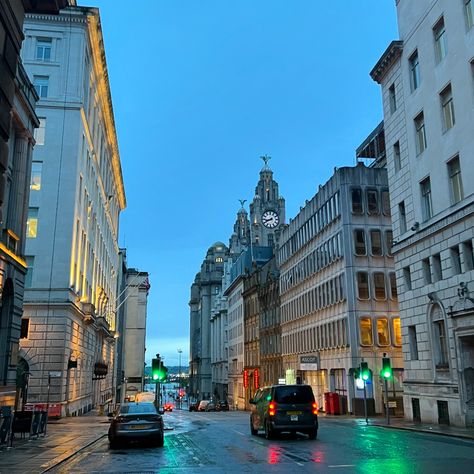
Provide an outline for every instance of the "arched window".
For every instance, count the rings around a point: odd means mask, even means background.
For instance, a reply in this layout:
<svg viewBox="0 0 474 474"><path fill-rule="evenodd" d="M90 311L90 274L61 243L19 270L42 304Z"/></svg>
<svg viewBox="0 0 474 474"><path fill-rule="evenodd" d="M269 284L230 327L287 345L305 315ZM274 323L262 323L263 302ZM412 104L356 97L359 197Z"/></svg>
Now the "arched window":
<svg viewBox="0 0 474 474"><path fill-rule="evenodd" d="M442 309L439 304L434 304L431 309L431 316L433 340L433 354L436 370L442 369L441 370L449 368L448 347L446 324Z"/></svg>

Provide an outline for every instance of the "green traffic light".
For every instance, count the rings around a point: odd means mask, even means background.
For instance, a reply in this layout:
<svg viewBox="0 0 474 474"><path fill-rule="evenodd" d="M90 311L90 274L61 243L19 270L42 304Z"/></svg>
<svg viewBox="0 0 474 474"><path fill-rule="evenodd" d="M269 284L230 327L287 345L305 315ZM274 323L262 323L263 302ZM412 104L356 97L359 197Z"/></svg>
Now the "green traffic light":
<svg viewBox="0 0 474 474"><path fill-rule="evenodd" d="M158 374L154 373L153 376L153 380L158 380Z"/></svg>
<svg viewBox="0 0 474 474"><path fill-rule="evenodd" d="M382 360L382 377L385 379L391 379L393 374L391 366L391 363L390 358L386 357L385 356Z"/></svg>

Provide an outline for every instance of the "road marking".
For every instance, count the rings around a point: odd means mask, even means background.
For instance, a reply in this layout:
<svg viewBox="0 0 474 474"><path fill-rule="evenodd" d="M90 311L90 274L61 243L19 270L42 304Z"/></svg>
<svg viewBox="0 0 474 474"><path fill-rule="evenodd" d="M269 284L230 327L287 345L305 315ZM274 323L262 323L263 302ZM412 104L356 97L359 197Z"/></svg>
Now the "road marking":
<svg viewBox="0 0 474 474"><path fill-rule="evenodd" d="M351 467L355 467L355 465L330 465L327 467L332 468L342 468Z"/></svg>
<svg viewBox="0 0 474 474"><path fill-rule="evenodd" d="M236 430L232 430L234 431L242 436L246 436L246 434L238 431Z"/></svg>

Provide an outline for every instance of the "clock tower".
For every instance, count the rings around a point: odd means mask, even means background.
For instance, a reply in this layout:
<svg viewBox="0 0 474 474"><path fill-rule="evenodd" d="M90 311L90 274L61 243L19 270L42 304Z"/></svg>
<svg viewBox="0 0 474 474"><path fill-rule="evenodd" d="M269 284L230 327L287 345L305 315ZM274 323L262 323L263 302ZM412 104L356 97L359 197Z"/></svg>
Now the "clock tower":
<svg viewBox="0 0 474 474"><path fill-rule="evenodd" d="M268 165L270 157L266 155L260 158L264 161L264 165L260 172L260 178L255 191L255 196L250 206L250 219L251 227L250 235L253 245L269 246L273 246L278 243L281 228L285 221L285 199L279 195L278 183L273 178L273 172Z"/></svg>
<svg viewBox="0 0 474 474"><path fill-rule="evenodd" d="M250 241L250 224L247 212L244 207L246 200L240 200L241 207L237 214L236 222L235 222L232 234L229 241L229 245L230 253L232 257L236 257L240 255L249 245Z"/></svg>

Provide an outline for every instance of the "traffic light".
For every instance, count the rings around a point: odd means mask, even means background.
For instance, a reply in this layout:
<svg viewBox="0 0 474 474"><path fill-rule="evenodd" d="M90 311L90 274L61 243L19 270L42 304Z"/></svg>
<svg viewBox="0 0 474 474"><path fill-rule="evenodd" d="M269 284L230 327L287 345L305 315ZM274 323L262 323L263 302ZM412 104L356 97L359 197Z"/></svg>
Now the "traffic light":
<svg viewBox="0 0 474 474"><path fill-rule="evenodd" d="M160 376L161 362L160 358L153 358L152 361L152 380L156 382L157 381L159 381Z"/></svg>
<svg viewBox="0 0 474 474"><path fill-rule="evenodd" d="M366 382L369 380L370 380L371 376L370 371L368 367L368 363L366 362L361 362L360 367L360 374L362 379Z"/></svg>
<svg viewBox="0 0 474 474"><path fill-rule="evenodd" d="M159 381L162 382L166 381L166 380L168 376L168 369L166 366L162 365L159 374Z"/></svg>
<svg viewBox="0 0 474 474"><path fill-rule="evenodd" d="M381 373L383 378L387 380L392 378L393 373L392 371L390 358L386 357L383 357L382 362L382 371Z"/></svg>
<svg viewBox="0 0 474 474"><path fill-rule="evenodd" d="M360 379L360 369L358 368L354 368L354 370L353 374L355 379Z"/></svg>

